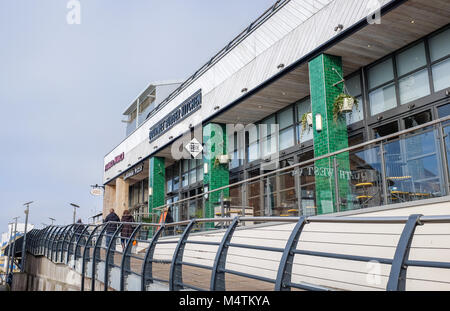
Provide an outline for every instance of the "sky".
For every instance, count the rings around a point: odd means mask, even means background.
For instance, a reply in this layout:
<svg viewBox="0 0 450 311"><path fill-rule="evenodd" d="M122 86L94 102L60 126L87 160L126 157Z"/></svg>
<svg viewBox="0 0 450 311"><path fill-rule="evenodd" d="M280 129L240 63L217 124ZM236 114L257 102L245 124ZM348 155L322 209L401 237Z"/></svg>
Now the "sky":
<svg viewBox="0 0 450 311"><path fill-rule="evenodd" d="M60 225L72 223L73 211L70 202L81 206L76 215L87 222L89 217L102 211L102 198L90 195L90 185L101 184L103 173L103 157L125 138L125 124L121 122L123 112L152 81L186 79L273 4L275 0L92 0L80 0L80 24L69 24L74 7L67 7L69 0L0 0L0 149L0 232L5 232L13 217L20 216L19 222L25 222L23 203L32 201L29 222L40 228L50 222L49 217L55 218Z"/></svg>

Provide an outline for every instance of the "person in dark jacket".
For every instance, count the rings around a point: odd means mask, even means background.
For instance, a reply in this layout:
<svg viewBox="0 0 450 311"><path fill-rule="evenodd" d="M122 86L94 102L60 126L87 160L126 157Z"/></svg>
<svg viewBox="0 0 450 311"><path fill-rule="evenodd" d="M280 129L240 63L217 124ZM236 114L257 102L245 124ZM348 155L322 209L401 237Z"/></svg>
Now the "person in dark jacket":
<svg viewBox="0 0 450 311"><path fill-rule="evenodd" d="M106 247L108 247L111 241L112 237L114 233L117 229L118 224L107 224L106 233ZM112 222L120 222L120 220L119 216L115 213L114 209L110 209L110 214L107 215L103 222L105 223ZM114 245L112 245L113 250L115 250L115 242Z"/></svg>
<svg viewBox="0 0 450 311"><path fill-rule="evenodd" d="M169 208L168 207L166 216L165 221L166 224L173 223L174 221L174 220L171 214L171 209ZM167 230L168 235L173 235L174 231L174 227L170 226L172 227L168 227Z"/></svg>
<svg viewBox="0 0 450 311"><path fill-rule="evenodd" d="M135 228L136 227L131 224L128 223L133 223L135 222L133 217L129 211L130 210L125 210L122 217L121 222L124 223L122 228L121 231L121 241L123 249L125 249L127 242L132 234Z"/></svg>

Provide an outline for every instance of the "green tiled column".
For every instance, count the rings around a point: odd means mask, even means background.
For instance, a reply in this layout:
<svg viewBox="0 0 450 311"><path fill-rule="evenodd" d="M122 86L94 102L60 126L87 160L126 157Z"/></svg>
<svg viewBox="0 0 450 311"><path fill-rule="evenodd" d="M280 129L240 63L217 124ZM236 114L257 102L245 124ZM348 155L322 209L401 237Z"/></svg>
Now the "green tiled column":
<svg viewBox="0 0 450 311"><path fill-rule="evenodd" d="M215 124L211 123L203 127L203 140L204 144L203 161L208 165L208 170L204 177L203 181L205 186L207 185L209 191L228 185L229 185L229 164L221 164L215 163L216 156L227 154L226 127L224 124ZM220 204L221 191L217 191L209 195L205 203L205 218L215 218L214 210L217 205ZM229 189L224 189L223 194L224 198L229 198ZM213 223L208 223L207 226L209 228L213 227Z"/></svg>
<svg viewBox="0 0 450 311"><path fill-rule="evenodd" d="M347 128L345 117L338 118L337 122L333 120L333 102L338 95L343 92L343 83L333 87L335 83L340 81L343 75L341 57L323 54L313 59L309 64L309 70L311 102L314 124L314 151L315 157L317 157L343 149L348 147L348 141ZM337 199L335 191L335 182L332 157L315 162L316 201L318 215L336 212L336 206ZM349 176L350 166L348 153L338 155L337 160L339 167L338 171L339 181L339 192L340 196L345 202L349 195L350 190L349 181ZM316 132L316 115L321 113L322 119L322 131ZM341 205L340 210L345 210L348 206ZM334 68L339 74L339 75L332 69Z"/></svg>
<svg viewBox="0 0 450 311"><path fill-rule="evenodd" d="M149 166L149 188L151 187L153 190L153 194L149 198L149 213L152 213L154 208L162 206L165 204L165 159L160 157L154 157L150 159ZM157 213L160 214L160 212Z"/></svg>

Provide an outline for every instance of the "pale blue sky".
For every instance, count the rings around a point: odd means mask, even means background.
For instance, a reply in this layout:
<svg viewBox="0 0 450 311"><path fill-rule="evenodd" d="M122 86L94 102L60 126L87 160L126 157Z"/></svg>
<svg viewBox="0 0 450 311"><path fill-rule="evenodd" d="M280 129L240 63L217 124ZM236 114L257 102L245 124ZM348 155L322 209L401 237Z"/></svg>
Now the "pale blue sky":
<svg viewBox="0 0 450 311"><path fill-rule="evenodd" d="M0 0L0 104L2 117L0 124L0 232L6 231L6 225L14 216L20 216L20 221L24 221L22 204L28 201L35 201L31 208L30 219L33 224L49 223L48 217L56 218L59 224L69 224L72 219L71 201L80 205L79 215L85 221L94 211L101 211L103 199L90 196L90 185L102 182L103 157L125 137L125 124L120 122L124 110L151 81L187 78L269 7L275 0L131 0L81 0L81 25L68 25L66 20L68 0Z"/></svg>

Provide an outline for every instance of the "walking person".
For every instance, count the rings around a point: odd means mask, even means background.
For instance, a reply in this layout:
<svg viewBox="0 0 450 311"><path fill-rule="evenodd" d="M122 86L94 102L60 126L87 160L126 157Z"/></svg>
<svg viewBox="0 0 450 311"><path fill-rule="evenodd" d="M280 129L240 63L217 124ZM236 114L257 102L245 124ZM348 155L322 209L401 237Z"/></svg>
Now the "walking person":
<svg viewBox="0 0 450 311"><path fill-rule="evenodd" d="M167 208L167 213L165 219L165 223L167 224L175 222L171 214L171 209L169 208ZM169 226L167 230L168 231L168 235L173 235L174 231L174 227L173 226Z"/></svg>
<svg viewBox="0 0 450 311"><path fill-rule="evenodd" d="M107 215L103 222L104 223L112 222L116 222L117 223L116 224L107 224L106 233L106 247L109 247L109 245L111 241L113 235L117 229L118 224L117 224L120 220L119 216L115 213L114 209L110 208L110 214ZM115 250L115 242L112 246L112 249Z"/></svg>
<svg viewBox="0 0 450 311"><path fill-rule="evenodd" d="M122 217L121 222L124 223L122 228L121 231L121 241L123 250L124 250L127 244L127 239L128 241L133 232L135 227L131 224L129 223L133 223L135 222L133 217L129 211L130 210L125 210Z"/></svg>

